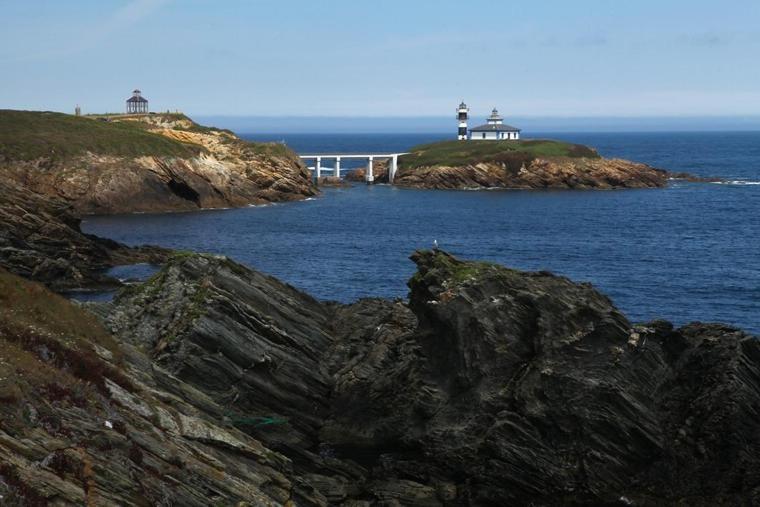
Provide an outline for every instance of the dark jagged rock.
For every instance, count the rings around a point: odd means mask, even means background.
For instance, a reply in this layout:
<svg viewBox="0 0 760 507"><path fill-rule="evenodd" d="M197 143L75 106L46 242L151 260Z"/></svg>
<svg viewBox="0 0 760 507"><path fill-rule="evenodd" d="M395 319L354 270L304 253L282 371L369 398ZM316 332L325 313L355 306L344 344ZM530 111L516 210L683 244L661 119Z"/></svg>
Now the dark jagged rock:
<svg viewBox="0 0 760 507"><path fill-rule="evenodd" d="M298 493L298 479L288 458L269 449L258 440L233 427L219 403L163 369L135 347L115 341L88 312L36 284L18 278L0 269L0 470L0 496L2 505L36 506L249 505L325 505L317 495Z"/></svg>
<svg viewBox="0 0 760 507"><path fill-rule="evenodd" d="M119 282L102 274L104 270L115 265L142 262L160 262L166 257L166 250L154 247L130 248L117 242L81 233L80 221L71 211L70 206L62 200L38 194L12 182L0 181L0 264L10 271L33 280L41 281L56 290L89 287L119 286Z"/></svg>
<svg viewBox="0 0 760 507"><path fill-rule="evenodd" d="M272 278L250 270L223 257L180 254L171 259L165 268L142 287L125 291L114 300L114 308L107 320L109 327L121 338L150 354L154 361L182 380L194 385L216 400L242 421L247 415L265 416L289 421L284 432L275 424L266 435L280 444L311 448L316 446L315 435L325 414L329 383L326 370L318 359L332 344L332 338L327 332L327 309L316 300Z"/></svg>
<svg viewBox="0 0 760 507"><path fill-rule="evenodd" d="M652 504L685 502L694 505L732 504L759 495L760 436L754 428L760 404L760 347L757 340L731 327L695 324L675 331L667 322L633 327L606 298L591 287L546 273L522 273L491 265L459 261L442 252L419 252L412 257L420 269L411 281L410 305L420 323L413 333L399 334L380 360L359 363L366 381L353 381L355 367L337 380L334 398L336 409L322 432L333 444L374 451L383 461L386 473L413 478L424 484L450 484L458 499L474 505ZM349 399L352 412L340 410Z"/></svg>
<svg viewBox="0 0 760 507"><path fill-rule="evenodd" d="M2 374L14 414L21 414L25 403L58 418L70 433L18 416L1 418L0 454L13 465L2 471L10 493L62 497L60 504L77 503L93 491L114 503L129 505L136 490L145 489L149 499L165 498L177 504L226 503L369 506L374 505L751 505L760 501L760 435L755 428L760 406L760 346L755 338L728 326L695 323L676 330L665 321L634 326L594 287L544 272L525 273L486 263L464 262L438 250L414 253L419 272L410 280L410 302L365 299L349 305L319 302L278 281L218 256L177 254L148 283L126 289L113 303L95 308L121 345L103 331L90 338L98 357L112 357L99 367L108 388L105 399L85 414L60 401L49 407L50 381ZM114 438L96 422L110 413L125 423L124 443L84 447L95 466L85 467L81 443ZM66 371L76 371L77 355L44 352L33 344L23 350ZM46 449L75 449L67 462L31 447L36 441Z"/></svg>

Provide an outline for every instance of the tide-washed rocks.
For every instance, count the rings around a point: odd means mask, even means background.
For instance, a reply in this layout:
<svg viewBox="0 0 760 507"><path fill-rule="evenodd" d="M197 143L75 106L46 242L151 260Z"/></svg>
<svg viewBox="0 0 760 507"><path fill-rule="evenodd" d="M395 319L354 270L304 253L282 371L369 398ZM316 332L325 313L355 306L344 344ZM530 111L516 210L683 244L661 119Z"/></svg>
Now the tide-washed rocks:
<svg viewBox="0 0 760 507"><path fill-rule="evenodd" d="M10 181L0 181L0 264L12 272L33 280L41 281L56 290L118 286L119 282L104 275L104 270L115 265L142 262L161 262L166 256L166 250L153 247L130 248L122 244L82 233L80 229L80 219L73 213L69 204L60 199L39 194Z"/></svg>

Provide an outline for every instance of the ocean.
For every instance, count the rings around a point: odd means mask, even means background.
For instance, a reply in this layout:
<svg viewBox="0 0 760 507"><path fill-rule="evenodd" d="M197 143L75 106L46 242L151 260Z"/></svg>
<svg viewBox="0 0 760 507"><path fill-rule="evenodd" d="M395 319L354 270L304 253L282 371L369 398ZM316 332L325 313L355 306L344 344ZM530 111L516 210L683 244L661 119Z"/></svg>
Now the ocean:
<svg viewBox="0 0 760 507"><path fill-rule="evenodd" d="M527 137L548 137L592 145L604 156L626 158L670 170L723 178L723 183L674 182L664 189L597 191L546 190L500 191L441 191L402 189L382 185L324 189L321 196L307 201L236 209L167 214L143 214L88 217L83 223L84 231L131 244L148 244L223 254L279 278L319 298L347 302L363 297L405 298L407 294L406 282L415 269L408 257L417 248L430 248L434 242L458 257L493 261L522 270L548 270L577 280L590 282L609 297L633 322L662 318L681 324L696 320L729 323L760 335L760 132L672 133L532 133ZM284 141L298 152L397 152L417 144L441 139L441 134L285 134L241 135L259 141Z"/></svg>

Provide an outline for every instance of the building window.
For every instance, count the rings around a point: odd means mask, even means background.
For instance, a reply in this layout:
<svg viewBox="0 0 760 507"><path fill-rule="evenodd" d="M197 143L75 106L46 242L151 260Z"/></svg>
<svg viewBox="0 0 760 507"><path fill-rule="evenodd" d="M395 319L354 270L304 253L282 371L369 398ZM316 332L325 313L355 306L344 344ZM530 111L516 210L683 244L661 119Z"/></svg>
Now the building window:
<svg viewBox="0 0 760 507"><path fill-rule="evenodd" d="M482 134L482 139L486 139L486 134L484 131Z"/></svg>

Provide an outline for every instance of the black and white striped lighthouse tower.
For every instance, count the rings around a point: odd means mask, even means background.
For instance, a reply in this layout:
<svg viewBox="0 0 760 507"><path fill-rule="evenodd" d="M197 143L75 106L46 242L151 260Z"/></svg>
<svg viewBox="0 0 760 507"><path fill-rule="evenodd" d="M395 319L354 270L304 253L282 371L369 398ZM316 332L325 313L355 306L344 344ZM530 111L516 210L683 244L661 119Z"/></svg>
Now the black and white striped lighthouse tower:
<svg viewBox="0 0 760 507"><path fill-rule="evenodd" d="M458 127L458 140L467 140L467 126L468 114L469 110L465 103L461 102L459 106L457 111Z"/></svg>

